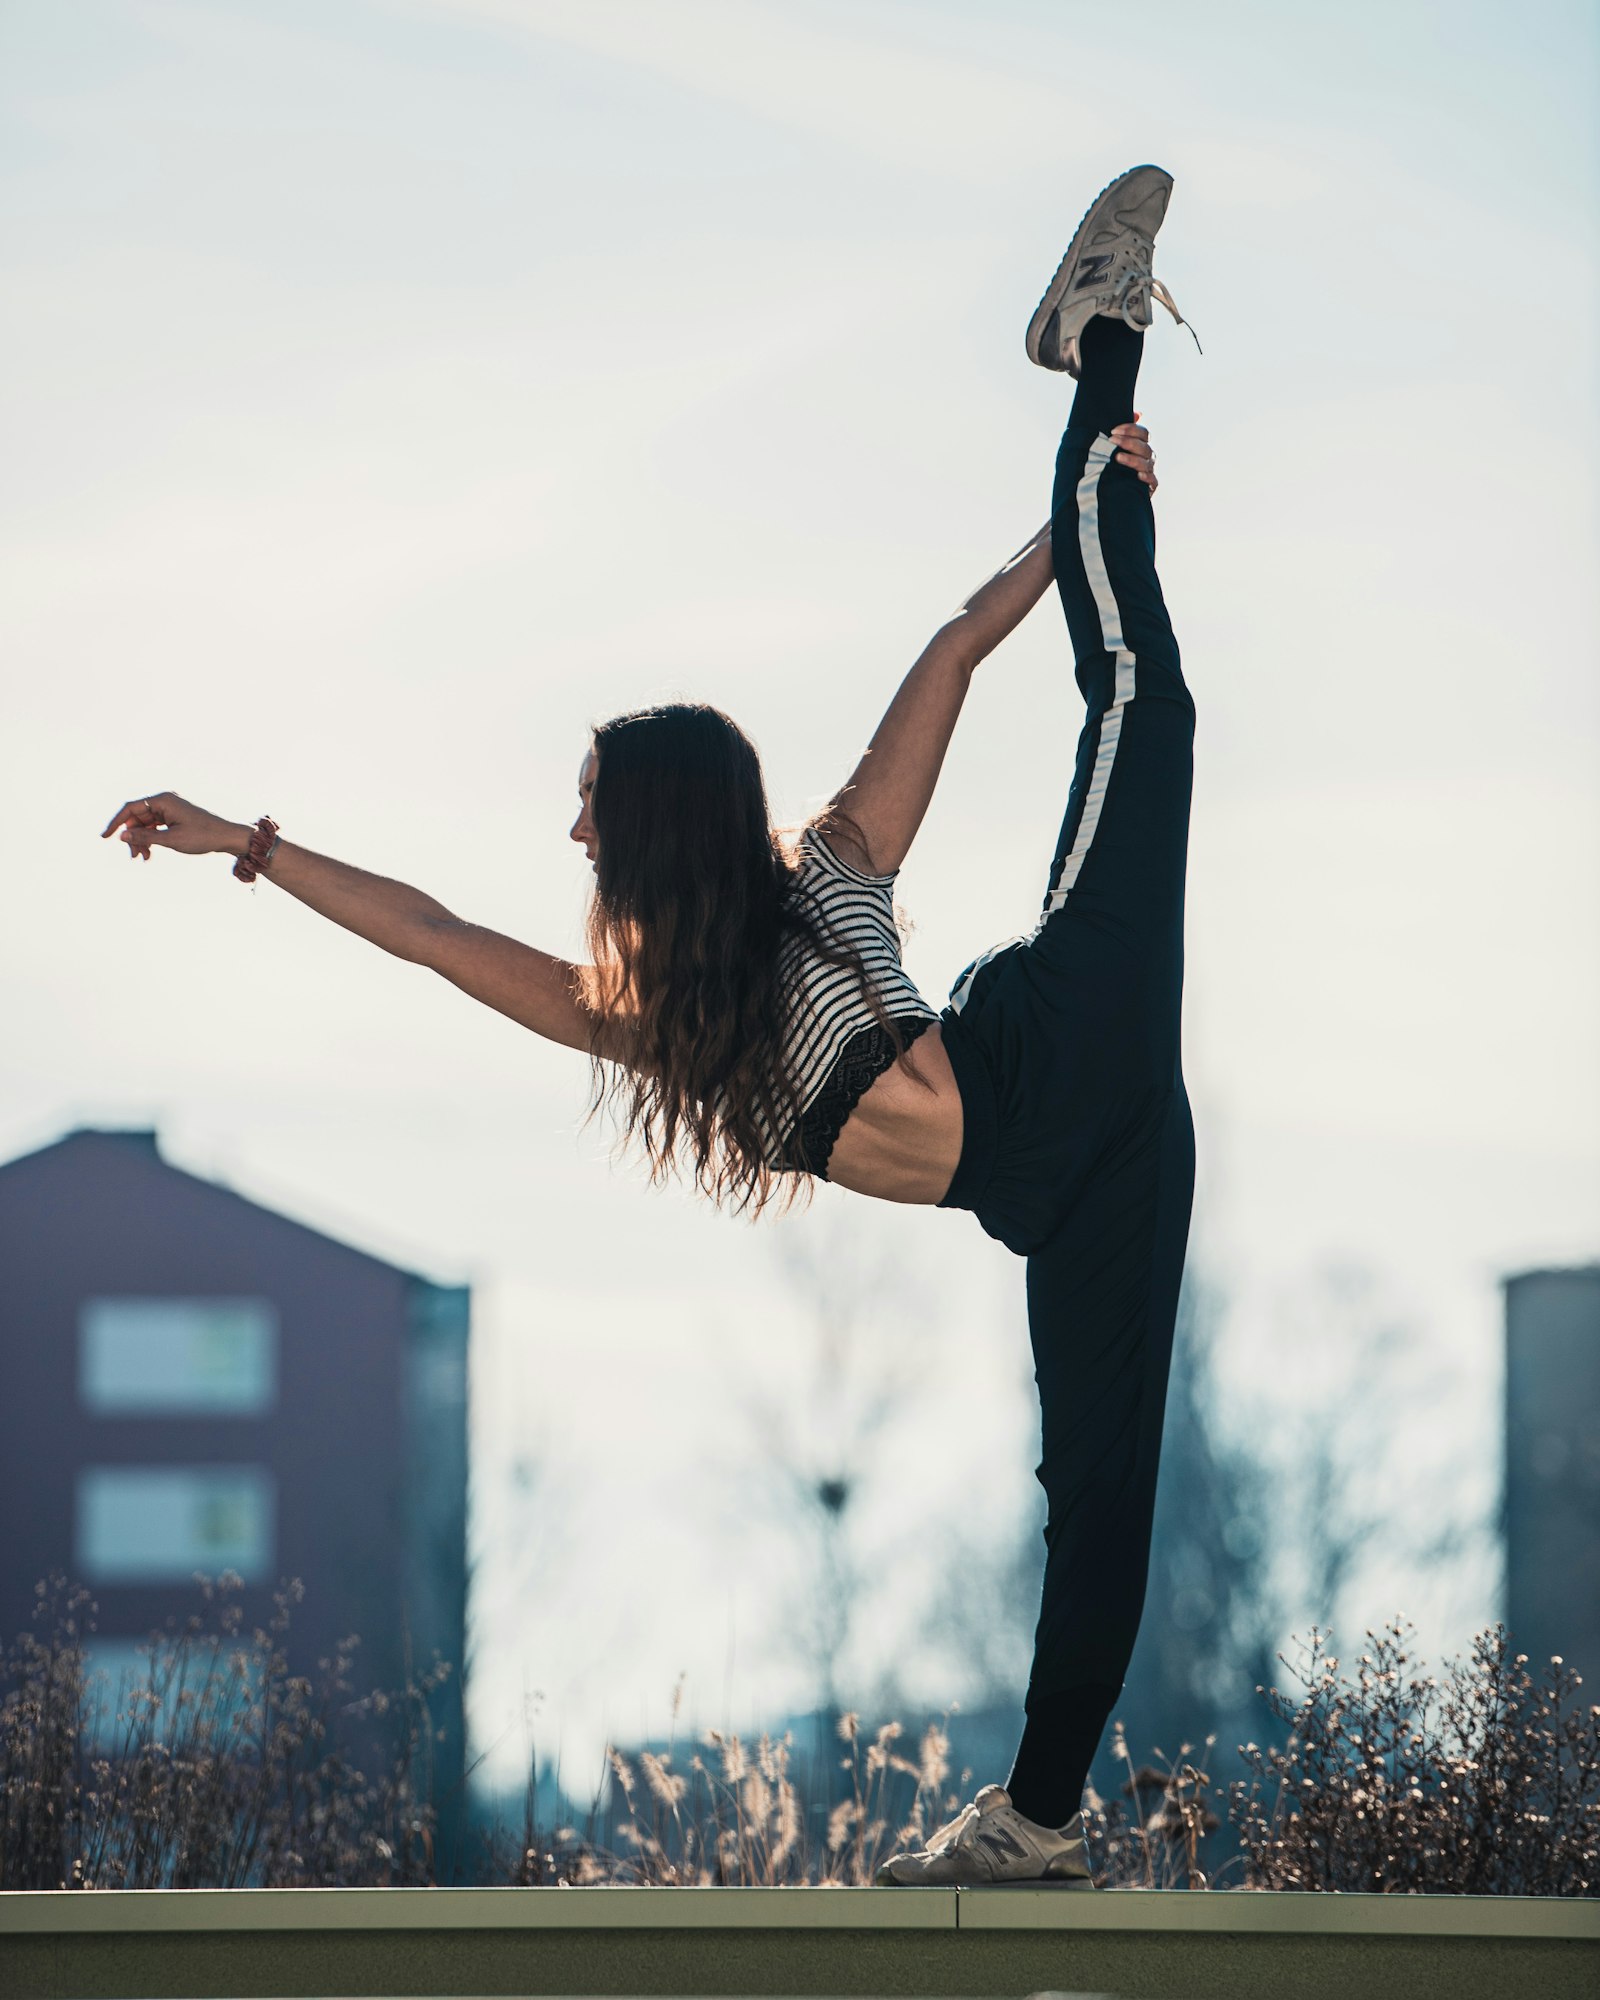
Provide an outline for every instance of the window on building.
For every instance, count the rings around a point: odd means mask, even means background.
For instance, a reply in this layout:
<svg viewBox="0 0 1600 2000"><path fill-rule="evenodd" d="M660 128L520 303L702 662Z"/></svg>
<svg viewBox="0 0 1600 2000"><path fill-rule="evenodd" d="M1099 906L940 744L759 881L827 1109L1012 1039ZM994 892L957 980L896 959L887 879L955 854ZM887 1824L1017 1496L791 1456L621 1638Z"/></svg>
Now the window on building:
<svg viewBox="0 0 1600 2000"><path fill-rule="evenodd" d="M259 1466L185 1467L118 1467L87 1467L78 1474L75 1555L80 1574L90 1582L187 1581L197 1569L212 1576L231 1568L247 1582L268 1581L275 1563L275 1485L270 1470Z"/></svg>
<svg viewBox="0 0 1600 2000"><path fill-rule="evenodd" d="M83 1407L95 1414L260 1414L273 1409L277 1395L277 1318L271 1303L258 1299L94 1298L81 1307L79 1326L79 1395Z"/></svg>

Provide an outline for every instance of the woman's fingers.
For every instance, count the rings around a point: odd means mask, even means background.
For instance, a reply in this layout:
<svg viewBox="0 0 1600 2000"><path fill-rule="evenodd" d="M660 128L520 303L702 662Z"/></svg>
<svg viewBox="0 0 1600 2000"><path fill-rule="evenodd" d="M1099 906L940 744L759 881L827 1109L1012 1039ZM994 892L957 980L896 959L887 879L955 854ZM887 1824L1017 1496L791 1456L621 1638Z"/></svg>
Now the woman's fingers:
<svg viewBox="0 0 1600 2000"><path fill-rule="evenodd" d="M1118 449L1116 453L1117 461L1139 472L1144 478L1154 464L1154 455L1149 445L1149 434L1146 428L1136 423L1117 425L1110 434Z"/></svg>
<svg viewBox="0 0 1600 2000"><path fill-rule="evenodd" d="M169 836L163 829L170 824L161 802L164 795L148 795L142 799L125 802L104 829L102 839L115 834L126 844L131 859L149 861L153 844L168 844Z"/></svg>
<svg viewBox="0 0 1600 2000"><path fill-rule="evenodd" d="M117 835L129 848L130 854L148 860L155 846L186 854L202 854L218 850L227 831L226 824L172 792L163 790L124 803L105 828L101 838Z"/></svg>
<svg viewBox="0 0 1600 2000"><path fill-rule="evenodd" d="M165 823L165 815L160 809L164 794L154 794L137 800L125 802L105 828L101 837L107 838L124 826L155 826Z"/></svg>
<svg viewBox="0 0 1600 2000"><path fill-rule="evenodd" d="M1154 473L1155 456L1149 445L1149 430L1138 422L1136 412L1136 421L1115 426L1110 434L1113 441L1118 447L1116 461L1135 471L1139 477L1153 492L1158 483Z"/></svg>

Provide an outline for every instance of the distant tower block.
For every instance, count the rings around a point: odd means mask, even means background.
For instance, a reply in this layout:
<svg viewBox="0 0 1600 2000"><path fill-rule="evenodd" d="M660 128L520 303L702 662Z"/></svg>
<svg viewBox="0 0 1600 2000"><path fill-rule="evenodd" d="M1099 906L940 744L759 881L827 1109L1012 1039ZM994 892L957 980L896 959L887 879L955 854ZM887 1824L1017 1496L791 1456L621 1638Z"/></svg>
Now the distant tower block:
<svg viewBox="0 0 1600 2000"><path fill-rule="evenodd" d="M1519 1273L1506 1280L1506 1408L1505 1451L1506 1622L1518 1649L1537 1666L1558 1653L1584 1676L1586 1700L1600 1700L1600 1265Z"/></svg>

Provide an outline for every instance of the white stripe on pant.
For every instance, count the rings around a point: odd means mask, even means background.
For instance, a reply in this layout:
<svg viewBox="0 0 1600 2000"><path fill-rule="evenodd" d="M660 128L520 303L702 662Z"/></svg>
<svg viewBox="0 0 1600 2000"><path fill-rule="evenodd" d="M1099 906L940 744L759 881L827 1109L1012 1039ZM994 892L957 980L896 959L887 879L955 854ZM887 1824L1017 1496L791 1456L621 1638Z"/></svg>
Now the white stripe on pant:
<svg viewBox="0 0 1600 2000"><path fill-rule="evenodd" d="M1115 452L1113 440L1101 433L1089 450L1083 475L1076 489L1079 550L1098 612L1104 649L1116 658L1115 696L1102 719L1095 763L1071 849L1061 859L1033 932L1010 937L983 954L964 974L951 994L949 1005L956 1014L962 1010L978 972L1001 953L1037 935L1047 921L1063 907L1077 880L1097 829L1121 735L1123 713L1135 694L1136 660L1124 644L1121 616L1110 582L1100 540L1098 485Z"/></svg>

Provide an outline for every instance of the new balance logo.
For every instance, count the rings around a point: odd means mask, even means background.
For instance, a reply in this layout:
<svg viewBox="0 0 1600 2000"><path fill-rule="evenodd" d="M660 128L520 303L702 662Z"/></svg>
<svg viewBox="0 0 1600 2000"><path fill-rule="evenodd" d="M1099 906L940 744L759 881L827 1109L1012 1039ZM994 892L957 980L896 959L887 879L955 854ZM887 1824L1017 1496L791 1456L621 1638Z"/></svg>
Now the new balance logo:
<svg viewBox="0 0 1600 2000"><path fill-rule="evenodd" d="M1008 1855L1020 1859L1028 1859L1028 1849L1004 1828L997 1826L986 1826L975 1835L976 1842L991 1853L1000 1856Z"/></svg>
<svg viewBox="0 0 1600 2000"><path fill-rule="evenodd" d="M1113 260L1113 253L1099 253L1085 258L1080 267L1080 275L1073 289L1077 291L1097 286L1106 278Z"/></svg>

